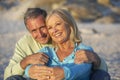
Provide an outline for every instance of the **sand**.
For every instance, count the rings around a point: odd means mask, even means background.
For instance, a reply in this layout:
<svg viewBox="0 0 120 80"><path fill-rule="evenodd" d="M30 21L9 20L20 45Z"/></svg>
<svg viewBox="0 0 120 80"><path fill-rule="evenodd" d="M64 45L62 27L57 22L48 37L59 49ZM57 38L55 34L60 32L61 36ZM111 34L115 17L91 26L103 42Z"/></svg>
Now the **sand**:
<svg viewBox="0 0 120 80"><path fill-rule="evenodd" d="M3 76L5 67L9 64L8 63L14 52L15 43L26 33L27 33L27 31L23 22L24 21L20 19L24 16L23 15L24 11L29 7L38 6L46 9L49 10L49 8L61 7L68 8L72 11L74 15L72 15L81 21L81 22L77 22L79 30L80 30L83 41L84 44L89 45L92 47L97 54L105 59L108 66L108 69L112 80L120 80L120 68L119 70L120 64L120 51L119 46L120 48L120 1L118 0L110 0L111 2L111 4L109 5L105 4L104 0L98 0L104 2L102 4L101 2L98 4L94 1L96 0L84 0L81 2L82 0L78 1L72 0L66 0L66 2L60 5L58 1L56 6L56 0L50 0L49 0L50 2L43 0L35 0L37 1L31 0L16 0L1 0L0 5L0 80L3 80ZM92 22L88 24L84 23L81 23L84 22L82 21L87 22ZM119 24L107 24L109 23L119 23ZM101 23L106 23L104 24L99 24ZM91 2L88 1L93 1L93 3ZM50 3L52 1L51 5ZM102 5L99 4L101 3ZM73 5L75 4L76 6ZM80 19L83 19L83 21L82 20ZM4 15L4 19L3 17Z"/></svg>
<svg viewBox="0 0 120 80"><path fill-rule="evenodd" d="M120 64L120 48L119 50L120 44L120 24L89 24L85 24L77 22L78 26L78 27L81 32L81 35L83 39L83 43L84 43L93 47L95 52L100 56L104 58L105 59L108 66L109 72L112 79L113 80L120 80L120 68L119 70ZM17 21L8 20L1 17L0 22L0 80L3 80L3 76L5 67L8 65L9 60L13 54L14 50L15 44L20 38L21 37L27 32L25 28L24 24L22 20Z"/></svg>
<svg viewBox="0 0 120 80"><path fill-rule="evenodd" d="M86 43L84 44L89 45L94 48L94 50L97 54L105 59L108 66L109 72L111 76L112 80L120 80L120 48L119 50L120 44L120 24L102 24L92 23L88 24L77 22L79 30L80 30L82 38L83 38L83 43ZM2 17L1 16L3 15L0 15L0 80L3 80L3 76L5 67L8 65L9 60L13 54L14 52L15 43L27 32L25 28L25 24L24 26L23 20L14 20L6 19Z"/></svg>

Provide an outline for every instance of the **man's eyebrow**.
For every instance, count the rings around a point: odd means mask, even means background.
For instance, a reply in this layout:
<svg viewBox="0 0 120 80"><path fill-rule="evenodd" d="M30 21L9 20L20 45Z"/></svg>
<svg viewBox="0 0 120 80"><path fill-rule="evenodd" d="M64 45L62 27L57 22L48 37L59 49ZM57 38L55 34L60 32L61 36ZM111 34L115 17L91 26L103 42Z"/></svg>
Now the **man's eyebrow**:
<svg viewBox="0 0 120 80"><path fill-rule="evenodd" d="M46 25L42 25L42 26L39 27L41 28L46 27Z"/></svg>
<svg viewBox="0 0 120 80"><path fill-rule="evenodd" d="M32 32L37 30L35 29L31 30Z"/></svg>

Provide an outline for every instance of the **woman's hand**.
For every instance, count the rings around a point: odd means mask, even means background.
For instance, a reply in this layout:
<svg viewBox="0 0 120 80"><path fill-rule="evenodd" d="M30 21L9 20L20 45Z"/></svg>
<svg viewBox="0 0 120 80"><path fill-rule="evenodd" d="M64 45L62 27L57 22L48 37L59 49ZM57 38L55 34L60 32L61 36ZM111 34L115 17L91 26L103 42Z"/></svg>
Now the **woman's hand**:
<svg viewBox="0 0 120 80"><path fill-rule="evenodd" d="M64 72L63 68L57 67L53 67L52 69L51 67L52 76L51 74L50 80L62 80L64 77Z"/></svg>
<svg viewBox="0 0 120 80"><path fill-rule="evenodd" d="M28 73L30 78L35 79L37 79L39 76L40 72L39 69L40 71L39 67L41 66L36 65L32 65L29 70Z"/></svg>
<svg viewBox="0 0 120 80"><path fill-rule="evenodd" d="M39 71L37 75L38 76L34 76L38 79L36 80L62 80L64 77L64 70L62 68L58 67L51 67L43 66L39 66L39 70L38 68ZM31 76L31 78L32 78L32 77Z"/></svg>

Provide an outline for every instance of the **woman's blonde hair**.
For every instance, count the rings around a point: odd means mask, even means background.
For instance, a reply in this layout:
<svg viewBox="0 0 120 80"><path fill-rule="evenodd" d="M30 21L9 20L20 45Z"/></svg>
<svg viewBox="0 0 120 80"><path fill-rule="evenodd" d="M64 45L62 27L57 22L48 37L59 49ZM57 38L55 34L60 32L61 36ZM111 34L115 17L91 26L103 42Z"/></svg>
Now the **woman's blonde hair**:
<svg viewBox="0 0 120 80"><path fill-rule="evenodd" d="M48 21L51 16L55 14L59 16L60 18L61 16L61 20L62 18L65 22L66 23L68 24L71 30L70 39L74 41L75 42L80 43L82 40L79 32L78 29L77 25L75 21L71 15L70 12L66 11L68 10L60 9L55 9L51 11L48 15L46 19L46 25ZM54 43L54 45L55 45L55 44Z"/></svg>

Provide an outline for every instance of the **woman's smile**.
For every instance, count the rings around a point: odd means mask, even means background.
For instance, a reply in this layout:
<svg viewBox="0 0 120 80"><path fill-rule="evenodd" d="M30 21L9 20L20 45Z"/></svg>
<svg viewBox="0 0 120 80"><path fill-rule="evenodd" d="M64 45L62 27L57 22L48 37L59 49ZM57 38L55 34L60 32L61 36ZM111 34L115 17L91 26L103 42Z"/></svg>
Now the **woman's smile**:
<svg viewBox="0 0 120 80"><path fill-rule="evenodd" d="M57 38L61 36L62 34L62 32L58 32L53 35L53 36Z"/></svg>

